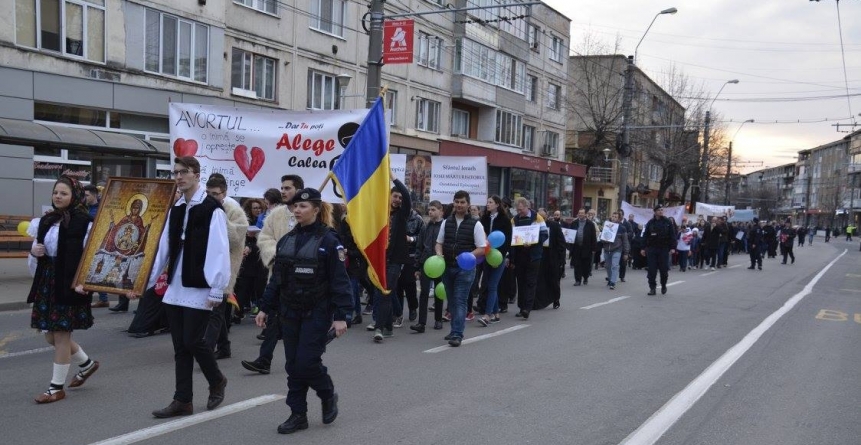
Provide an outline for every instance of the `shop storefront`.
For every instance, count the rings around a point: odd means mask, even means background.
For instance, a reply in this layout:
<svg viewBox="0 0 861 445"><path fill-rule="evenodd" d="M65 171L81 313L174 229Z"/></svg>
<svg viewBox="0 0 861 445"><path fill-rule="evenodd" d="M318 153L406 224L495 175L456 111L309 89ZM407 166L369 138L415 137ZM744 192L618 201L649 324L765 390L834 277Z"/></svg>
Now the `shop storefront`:
<svg viewBox="0 0 861 445"><path fill-rule="evenodd" d="M439 141L439 154L445 156L485 156L488 162L488 195L496 194L513 198L522 196L530 200L535 208L545 207L549 212L557 210L567 213L571 213L582 199L582 188L585 177L586 169L583 165L498 150L453 141Z"/></svg>

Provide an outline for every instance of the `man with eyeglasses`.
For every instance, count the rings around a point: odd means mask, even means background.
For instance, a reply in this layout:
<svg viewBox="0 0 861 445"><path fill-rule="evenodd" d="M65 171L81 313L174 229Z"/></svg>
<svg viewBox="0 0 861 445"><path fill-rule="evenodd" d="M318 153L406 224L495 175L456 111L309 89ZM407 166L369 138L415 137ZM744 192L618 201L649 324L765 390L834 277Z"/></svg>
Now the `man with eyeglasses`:
<svg viewBox="0 0 861 445"><path fill-rule="evenodd" d="M215 409L223 402L227 380L219 368L212 350L205 343L204 336L212 309L222 303L224 289L230 281L230 263L226 216L221 204L207 194L200 184L200 163L193 157L176 157L173 172L178 189L183 193L168 213L166 229L162 232L147 288L154 285L162 271L167 268L167 288L163 297L163 302L169 321L175 356L175 391L172 402L166 407L152 412L155 418L167 418L193 414L193 380L195 359L209 384L208 410ZM128 298L138 298L137 294L130 292Z"/></svg>

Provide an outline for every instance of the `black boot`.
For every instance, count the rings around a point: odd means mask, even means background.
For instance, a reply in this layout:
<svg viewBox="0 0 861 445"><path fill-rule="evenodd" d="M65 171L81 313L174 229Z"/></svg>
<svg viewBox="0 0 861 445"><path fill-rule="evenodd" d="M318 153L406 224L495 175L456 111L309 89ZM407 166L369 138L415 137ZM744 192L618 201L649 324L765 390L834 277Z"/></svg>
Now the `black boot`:
<svg viewBox="0 0 861 445"><path fill-rule="evenodd" d="M299 430L303 430L308 428L308 422L307 417L305 413L293 413L286 421L279 425L277 430L279 434L290 434L295 432Z"/></svg>
<svg viewBox="0 0 861 445"><path fill-rule="evenodd" d="M653 287L652 287L647 294L647 295L651 296L656 295L656 289Z"/></svg>
<svg viewBox="0 0 861 445"><path fill-rule="evenodd" d="M118 300L118 304L114 306L109 308L109 311L114 312L127 312L129 307L129 301L128 297L120 296Z"/></svg>
<svg viewBox="0 0 861 445"><path fill-rule="evenodd" d="M322 400L322 418L324 424L330 424L336 420L338 413L338 394L333 392L333 396L327 400Z"/></svg>

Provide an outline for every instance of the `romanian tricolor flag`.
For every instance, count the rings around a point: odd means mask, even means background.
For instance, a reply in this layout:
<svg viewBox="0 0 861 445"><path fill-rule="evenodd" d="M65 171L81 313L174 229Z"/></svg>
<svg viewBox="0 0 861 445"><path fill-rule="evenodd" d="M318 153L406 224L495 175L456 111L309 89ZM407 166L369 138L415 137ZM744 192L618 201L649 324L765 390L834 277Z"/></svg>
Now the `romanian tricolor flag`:
<svg viewBox="0 0 861 445"><path fill-rule="evenodd" d="M388 294L386 278L386 254L389 236L389 218L390 164L388 154L388 128L385 122L382 99L378 98L345 149L337 163L329 174L343 194L347 209L347 221L357 245L368 262L368 275L372 283L383 292Z"/></svg>

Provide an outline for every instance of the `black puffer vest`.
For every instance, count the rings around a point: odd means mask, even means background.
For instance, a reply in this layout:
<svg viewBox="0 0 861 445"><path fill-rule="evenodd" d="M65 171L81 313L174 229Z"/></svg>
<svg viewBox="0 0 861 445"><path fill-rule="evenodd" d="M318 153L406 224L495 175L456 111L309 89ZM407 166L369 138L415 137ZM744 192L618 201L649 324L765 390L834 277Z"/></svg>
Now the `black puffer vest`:
<svg viewBox="0 0 861 445"><path fill-rule="evenodd" d="M465 252L472 252L476 247L474 243L474 230L477 220L467 215L458 227L455 216L451 215L446 221L443 248L443 253L447 266L453 266L457 264L457 256Z"/></svg>

